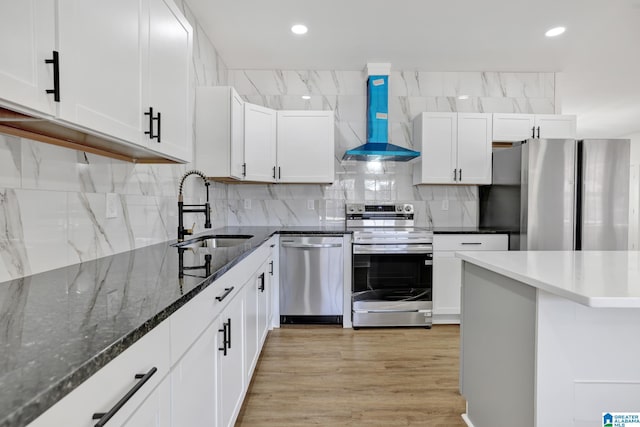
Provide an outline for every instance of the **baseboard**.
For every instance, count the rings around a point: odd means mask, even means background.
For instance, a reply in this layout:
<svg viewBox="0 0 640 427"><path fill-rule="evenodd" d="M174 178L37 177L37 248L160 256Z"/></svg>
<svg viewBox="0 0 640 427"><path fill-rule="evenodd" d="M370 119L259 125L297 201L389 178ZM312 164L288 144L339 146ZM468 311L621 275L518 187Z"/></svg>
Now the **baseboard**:
<svg viewBox="0 0 640 427"><path fill-rule="evenodd" d="M463 420L468 427L474 427L473 423L471 421L466 413L464 414L461 415L461 416Z"/></svg>
<svg viewBox="0 0 640 427"><path fill-rule="evenodd" d="M434 324L460 324L460 315L458 314L434 314L432 318L433 325Z"/></svg>

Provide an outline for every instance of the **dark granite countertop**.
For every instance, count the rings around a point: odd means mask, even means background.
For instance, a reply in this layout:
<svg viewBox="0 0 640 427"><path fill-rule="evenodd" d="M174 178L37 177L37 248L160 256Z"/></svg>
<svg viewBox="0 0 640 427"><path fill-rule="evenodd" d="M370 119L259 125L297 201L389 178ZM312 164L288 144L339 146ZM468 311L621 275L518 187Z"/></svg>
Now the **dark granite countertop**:
<svg viewBox="0 0 640 427"><path fill-rule="evenodd" d="M513 230L506 229L502 228L482 227L434 227L433 230L434 234L509 234L513 232Z"/></svg>
<svg viewBox="0 0 640 427"><path fill-rule="evenodd" d="M204 278L204 270L191 270L188 274L203 275L199 277L186 275L179 280L179 250L167 242L6 282L0 284L0 390L0 427L24 427L92 375L167 317L208 286L216 286L214 281L276 233L335 234L349 233L342 227L227 227L204 232L200 234L249 234L255 236L239 246L212 250L211 275ZM184 253L184 266L201 265L190 251Z"/></svg>

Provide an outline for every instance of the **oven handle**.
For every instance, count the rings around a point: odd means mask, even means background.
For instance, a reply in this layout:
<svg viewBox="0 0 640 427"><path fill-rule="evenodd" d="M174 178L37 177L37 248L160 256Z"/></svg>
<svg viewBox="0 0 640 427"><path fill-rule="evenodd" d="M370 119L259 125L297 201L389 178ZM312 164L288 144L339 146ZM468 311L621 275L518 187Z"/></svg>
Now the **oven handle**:
<svg viewBox="0 0 640 427"><path fill-rule="evenodd" d="M393 247L378 245L365 245L353 244L353 254L382 254L386 253L393 254L426 254L433 253L433 249L432 245L413 245L401 247Z"/></svg>
<svg viewBox="0 0 640 427"><path fill-rule="evenodd" d="M290 244L284 243L280 245L283 247L304 249L319 248L335 248L342 247L342 243L330 244Z"/></svg>
<svg viewBox="0 0 640 427"><path fill-rule="evenodd" d="M431 311L432 310L424 309L403 310L391 309L375 309L371 310L354 310L354 312L359 313L427 313Z"/></svg>

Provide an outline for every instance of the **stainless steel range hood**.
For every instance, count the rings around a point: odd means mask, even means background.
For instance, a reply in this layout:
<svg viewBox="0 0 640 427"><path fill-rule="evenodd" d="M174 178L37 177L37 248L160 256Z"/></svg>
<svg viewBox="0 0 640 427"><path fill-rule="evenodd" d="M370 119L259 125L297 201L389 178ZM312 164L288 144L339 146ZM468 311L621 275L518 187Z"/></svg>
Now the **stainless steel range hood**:
<svg viewBox="0 0 640 427"><path fill-rule="evenodd" d="M405 162L420 156L420 152L401 147L388 142L388 76L391 64L368 64L367 67L369 76L367 82L367 143L346 151L342 159L346 160L369 161L400 161Z"/></svg>

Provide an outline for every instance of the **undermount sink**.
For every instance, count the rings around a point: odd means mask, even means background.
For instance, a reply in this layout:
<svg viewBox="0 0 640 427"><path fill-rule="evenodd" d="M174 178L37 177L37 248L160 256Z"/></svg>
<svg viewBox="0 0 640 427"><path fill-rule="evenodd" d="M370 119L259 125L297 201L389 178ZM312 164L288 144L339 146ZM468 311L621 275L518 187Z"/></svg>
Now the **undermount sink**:
<svg viewBox="0 0 640 427"><path fill-rule="evenodd" d="M181 248L221 248L232 247L241 245L254 236L252 235L206 235L208 236L203 236L173 245Z"/></svg>

